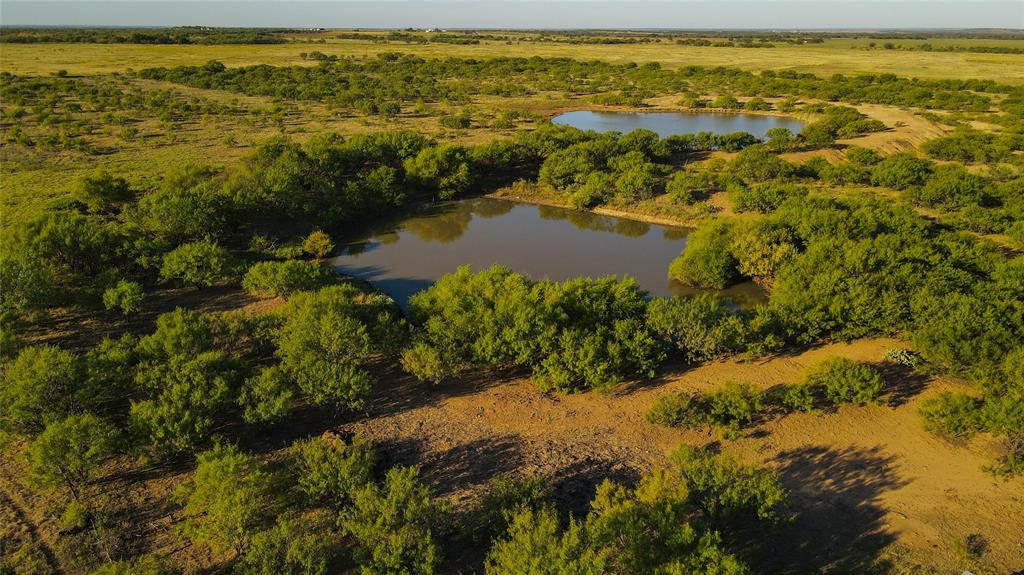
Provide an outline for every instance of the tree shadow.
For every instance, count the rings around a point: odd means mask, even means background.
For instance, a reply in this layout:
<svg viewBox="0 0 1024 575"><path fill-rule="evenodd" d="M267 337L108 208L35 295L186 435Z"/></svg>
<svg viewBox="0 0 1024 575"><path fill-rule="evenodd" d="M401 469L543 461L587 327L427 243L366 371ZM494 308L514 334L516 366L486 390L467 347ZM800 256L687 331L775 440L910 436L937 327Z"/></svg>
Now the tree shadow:
<svg viewBox="0 0 1024 575"><path fill-rule="evenodd" d="M777 528L767 539L765 547L753 553L767 572L783 574L817 572L861 574L886 571L879 558L881 553L896 537L886 530L881 497L884 493L905 486L909 481L899 476L894 465L895 458L886 454L878 447L871 448L849 447L838 449L818 445L798 448L781 453L776 458L781 482L790 492L790 506L797 515L794 520Z"/></svg>
<svg viewBox="0 0 1024 575"><path fill-rule="evenodd" d="M397 465L418 465L424 482L432 488L437 496L447 496L456 491L473 490L500 476L511 473L521 467L524 453L522 441L516 436L508 434L483 438L456 445L442 451L425 454L424 442L413 439L401 439L378 443L376 447L381 457L381 470Z"/></svg>
<svg viewBox="0 0 1024 575"><path fill-rule="evenodd" d="M910 367L890 362L882 362L873 365L879 372L886 384L886 398L888 406L894 408L904 405L911 399L923 391L927 385L929 377L916 371Z"/></svg>
<svg viewBox="0 0 1024 575"><path fill-rule="evenodd" d="M422 382L403 370L398 360L385 360L374 365L372 371L380 383L372 393L367 406L361 416L368 419L390 416L408 410L433 405L446 398L458 397L475 394L494 386L527 376L529 372L514 369L504 370L475 369L437 384Z"/></svg>
<svg viewBox="0 0 1024 575"><path fill-rule="evenodd" d="M551 477L556 478L550 487L551 498L557 510L566 520L570 515L578 519L586 515L599 485L606 480L632 487L639 481L641 474L638 470L627 466L617 460L588 457L565 466L552 473Z"/></svg>

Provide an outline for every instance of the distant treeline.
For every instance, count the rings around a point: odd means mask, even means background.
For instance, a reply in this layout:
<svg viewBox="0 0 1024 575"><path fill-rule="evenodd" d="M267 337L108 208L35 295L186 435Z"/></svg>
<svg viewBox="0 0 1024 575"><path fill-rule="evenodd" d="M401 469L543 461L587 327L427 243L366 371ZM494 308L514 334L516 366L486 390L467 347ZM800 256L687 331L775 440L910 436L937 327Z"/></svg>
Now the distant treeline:
<svg viewBox="0 0 1024 575"><path fill-rule="evenodd" d="M876 42L871 42L867 47L868 50L881 48L888 50L918 51L931 52L955 52L978 53L1011 54L1024 54L1024 48L1005 46L934 46L928 43L906 46L899 45L888 42L878 46Z"/></svg>
<svg viewBox="0 0 1024 575"><path fill-rule="evenodd" d="M0 29L0 42L9 43L90 43L113 44L194 44L208 45L223 44L280 44L289 42L282 34L295 31L283 30L189 27L160 29Z"/></svg>

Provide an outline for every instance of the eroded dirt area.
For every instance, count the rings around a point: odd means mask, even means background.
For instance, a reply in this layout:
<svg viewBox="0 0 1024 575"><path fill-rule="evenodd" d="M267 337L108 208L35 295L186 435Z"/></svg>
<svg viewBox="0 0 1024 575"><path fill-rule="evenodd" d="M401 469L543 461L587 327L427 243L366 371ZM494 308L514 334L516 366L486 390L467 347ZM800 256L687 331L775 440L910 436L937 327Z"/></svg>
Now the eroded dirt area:
<svg viewBox="0 0 1024 575"><path fill-rule="evenodd" d="M487 481L503 473L539 473L555 478L554 495L561 505L581 513L597 482L606 476L627 481L664 462L666 453L680 443L717 449L775 467L789 491L796 521L781 528L771 543L775 572L810 572L865 573L889 559L922 567L921 572L1011 573L1024 567L1024 486L1020 480L1004 482L982 470L999 452L993 440L983 437L967 445L954 445L923 430L917 410L923 398L955 384L888 368L886 375L889 391L882 406L845 406L835 411L793 415L763 423L738 441L721 441L713 432L669 429L647 423L644 415L659 395L668 391L713 389L731 378L767 388L778 383L799 381L806 367L833 355L881 363L886 350L899 344L892 340L868 340L827 346L757 362L722 361L672 373L655 382L609 395L589 393L566 396L544 396L526 379L495 377L426 389L406 380L382 389L366 417L342 427L372 438L395 463L420 464L425 478L457 507L471 500ZM981 536L985 549L980 559L971 559L962 550L967 536Z"/></svg>

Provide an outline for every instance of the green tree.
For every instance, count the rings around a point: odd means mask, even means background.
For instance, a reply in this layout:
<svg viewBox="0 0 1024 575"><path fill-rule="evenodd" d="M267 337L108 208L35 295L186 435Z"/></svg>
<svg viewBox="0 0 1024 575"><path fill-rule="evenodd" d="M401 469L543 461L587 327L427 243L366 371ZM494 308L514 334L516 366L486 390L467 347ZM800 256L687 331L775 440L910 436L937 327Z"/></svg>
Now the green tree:
<svg viewBox="0 0 1024 575"><path fill-rule="evenodd" d="M689 237L686 247L682 254L671 263L668 276L685 284L703 288L722 289L731 283L737 275L737 261L730 252L729 246L731 226L729 222L716 222L698 230Z"/></svg>
<svg viewBox="0 0 1024 575"><path fill-rule="evenodd" d="M316 403L352 408L362 405L375 382L366 365L374 354L396 348L404 335L404 325L397 319L393 302L385 298L361 298L359 292L350 285L338 285L311 292L299 293L292 297L284 311L284 322L276 338L277 354L281 359L281 365L302 391Z"/></svg>
<svg viewBox="0 0 1024 575"><path fill-rule="evenodd" d="M491 549L487 557L486 570L487 575L600 575L608 572L610 560L607 553L592 548L588 541L583 526L572 519L564 530L559 525L558 515L552 510L545 508L538 510L524 508L515 513L511 518L507 537L498 540Z"/></svg>
<svg viewBox="0 0 1024 575"><path fill-rule="evenodd" d="M102 170L94 174L85 176L80 179L74 191L73 196L76 200L86 205L89 210L95 212L107 212L133 199L134 193L127 181L120 177L116 177Z"/></svg>
<svg viewBox="0 0 1024 575"><path fill-rule="evenodd" d="M198 311L188 310L179 307L174 310L158 316L154 333L139 340L138 350L143 356L154 361L165 361L174 356L193 356L214 349L214 334L213 323L210 317Z"/></svg>
<svg viewBox="0 0 1024 575"><path fill-rule="evenodd" d="M68 488L75 500L81 500L83 486L93 480L106 459L115 453L119 443L119 432L112 424L90 413L83 413L50 423L40 435L31 441L26 452L29 475L34 483L45 488L52 488L62 484Z"/></svg>
<svg viewBox="0 0 1024 575"><path fill-rule="evenodd" d="M328 503L338 507L350 500L356 492L371 483L376 462L376 454L370 442L360 436L355 436L349 444L337 437L328 435L297 442L289 450L297 470L299 487L309 500L316 503Z"/></svg>
<svg viewBox="0 0 1024 575"><path fill-rule="evenodd" d="M871 183L878 186L883 186L901 190L923 184L933 172L933 163L907 152L901 152L887 156L874 166L871 177Z"/></svg>
<svg viewBox="0 0 1024 575"><path fill-rule="evenodd" d="M182 505L183 522L180 531L194 543L207 545L216 552L231 550L243 555L256 533L273 517L278 505L272 476L262 469L255 457L241 452L236 446L218 445L198 455L198 465L192 478L178 487L173 498Z"/></svg>
<svg viewBox="0 0 1024 575"><path fill-rule="evenodd" d="M320 230L315 230L308 235L303 241L302 247L305 252L312 257L317 258L322 258L326 257L332 253L335 247L334 243L328 234Z"/></svg>
<svg viewBox="0 0 1024 575"><path fill-rule="evenodd" d="M165 282L177 280L185 284L201 288L210 287L219 282L234 277L234 263L229 253L214 242L206 240L184 244L164 255L160 270L160 279Z"/></svg>
<svg viewBox="0 0 1024 575"><path fill-rule="evenodd" d="M187 453L197 445L208 440L216 422L235 401L239 369L236 361L219 352L205 352L195 356L173 356L167 362L150 366L139 373L139 386L153 394L154 398L132 403L130 417L131 426L159 452Z"/></svg>
<svg viewBox="0 0 1024 575"><path fill-rule="evenodd" d="M451 145L442 145L425 148L414 157L406 161L404 165L407 179L414 184L434 191L440 199L449 199L465 191L471 183L471 174L468 162L468 155L465 149L459 146Z"/></svg>
<svg viewBox="0 0 1024 575"><path fill-rule="evenodd" d="M288 297L296 292L313 290L329 283L335 275L330 268L317 262L293 260L288 260L281 262L259 262L250 267L244 276L242 282L243 289L252 294L267 297Z"/></svg>
<svg viewBox="0 0 1024 575"><path fill-rule="evenodd" d="M810 368L805 375L804 384L822 390L826 399L835 403L872 403L876 401L884 389L884 382L876 369L850 359L836 357L826 360Z"/></svg>
<svg viewBox="0 0 1024 575"><path fill-rule="evenodd" d="M49 345L25 347L5 370L3 384L0 388L0 420L5 430L30 435L38 435L51 423L62 419L77 409L75 394L82 377L81 360L74 354Z"/></svg>
<svg viewBox="0 0 1024 575"><path fill-rule="evenodd" d="M234 569L242 575L327 575L341 551L341 543L327 517L321 513L312 517L287 514L278 518L274 525L253 535L245 554Z"/></svg>
<svg viewBox="0 0 1024 575"><path fill-rule="evenodd" d="M694 363L710 360L737 350L739 333L738 318L730 311L723 300L707 293L689 297L656 298L651 301L647 311L647 323L658 337L667 344L687 362Z"/></svg>
<svg viewBox="0 0 1024 575"><path fill-rule="evenodd" d="M144 293L142 285L137 282L125 280L121 280L114 286L104 291L103 296L103 303L107 310L117 310L124 315L132 315L141 311L144 297Z"/></svg>
<svg viewBox="0 0 1024 575"><path fill-rule="evenodd" d="M417 469L409 467L393 467L387 473L382 485L368 484L355 492L351 506L342 511L339 524L355 541L360 574L369 575L396 573L417 573L427 575L434 573L440 561L440 548L435 539L433 530L444 508L433 501L430 490L419 481Z"/></svg>

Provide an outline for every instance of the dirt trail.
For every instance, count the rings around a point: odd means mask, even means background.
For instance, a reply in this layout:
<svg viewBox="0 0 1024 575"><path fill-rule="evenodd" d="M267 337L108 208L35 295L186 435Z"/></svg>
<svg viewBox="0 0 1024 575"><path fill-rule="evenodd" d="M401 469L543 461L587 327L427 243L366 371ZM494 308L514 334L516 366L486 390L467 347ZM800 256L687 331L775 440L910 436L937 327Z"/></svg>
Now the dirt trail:
<svg viewBox="0 0 1024 575"><path fill-rule="evenodd" d="M457 505L467 502L489 479L506 472L542 473L556 478L555 495L564 503L581 505L602 477L629 479L664 462L666 452L678 445L714 446L778 469L800 519L783 530L776 551L784 562L835 572L864 572L886 554L897 554L910 562L943 572L1007 573L1024 567L1024 547L1018 535L1024 531L1024 484L998 481L981 469L996 455L991 441L979 440L969 445L953 445L923 430L917 412L921 399L952 383L896 373L886 374L892 389L886 406L843 407L833 412L794 415L766 423L740 440L720 443L713 433L668 429L646 423L645 414L657 397L668 391L715 388L729 378L765 387L799 380L805 367L832 355L880 363L886 350L898 343L887 339L824 346L794 355L747 363L732 360L710 363L611 396L594 393L548 397L527 380L480 380L422 390L407 380L382 393L365 418L346 427L375 439L395 462L421 464L425 478ZM981 534L988 548L980 561L971 562L956 550L970 534Z"/></svg>
<svg viewBox="0 0 1024 575"><path fill-rule="evenodd" d="M6 471L0 471L0 519L5 525L0 531L5 535L4 540L8 536L14 537L19 533L27 537L30 541L21 543L18 547L23 547L26 542L32 546L40 552L51 573L55 575L62 575L64 572L50 543L43 534L36 522L26 511L26 505L17 494L11 480L7 475ZM0 467L5 463L0 458Z"/></svg>

